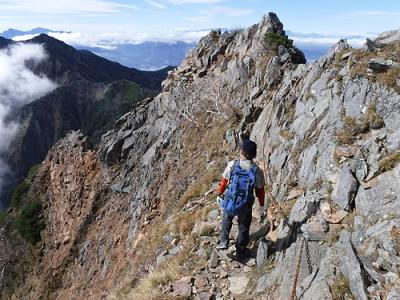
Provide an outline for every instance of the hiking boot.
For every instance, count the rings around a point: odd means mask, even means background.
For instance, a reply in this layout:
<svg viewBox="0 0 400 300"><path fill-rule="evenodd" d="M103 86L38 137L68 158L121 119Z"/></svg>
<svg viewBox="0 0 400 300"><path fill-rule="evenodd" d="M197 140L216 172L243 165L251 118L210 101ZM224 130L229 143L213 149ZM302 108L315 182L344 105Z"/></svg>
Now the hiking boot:
<svg viewBox="0 0 400 300"><path fill-rule="evenodd" d="M244 251L240 251L242 252L237 252L236 255L236 259L238 260L242 260L246 258L246 252Z"/></svg>
<svg viewBox="0 0 400 300"><path fill-rule="evenodd" d="M219 243L216 247L217 250L225 250L229 248L229 242L227 241L223 241Z"/></svg>

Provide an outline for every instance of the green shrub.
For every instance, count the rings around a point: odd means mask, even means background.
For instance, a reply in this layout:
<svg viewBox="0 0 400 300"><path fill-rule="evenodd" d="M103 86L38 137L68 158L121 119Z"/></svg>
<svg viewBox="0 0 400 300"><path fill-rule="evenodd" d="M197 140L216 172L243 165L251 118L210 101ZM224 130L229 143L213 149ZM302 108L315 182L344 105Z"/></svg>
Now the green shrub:
<svg viewBox="0 0 400 300"><path fill-rule="evenodd" d="M33 165L30 169L27 176L27 181L31 183L33 182L36 177L36 176L38 172L38 170L40 166L40 164L35 164L37 165Z"/></svg>
<svg viewBox="0 0 400 300"><path fill-rule="evenodd" d="M272 50L277 51L280 45L282 45L286 47L287 48L289 48L293 46L293 40L289 39L287 36L272 32L267 32L265 35L264 40L268 48L269 46Z"/></svg>
<svg viewBox="0 0 400 300"><path fill-rule="evenodd" d="M28 200L21 209L20 214L16 221L16 228L22 237L30 243L35 244L41 240L40 233L44 228L44 224L40 216L42 208L40 203L35 200Z"/></svg>
<svg viewBox="0 0 400 300"><path fill-rule="evenodd" d="M0 226L2 226L6 223L7 219L7 213L5 212L0 212Z"/></svg>
<svg viewBox="0 0 400 300"><path fill-rule="evenodd" d="M18 184L13 193L10 200L10 207L19 207L21 203L23 195L27 193L28 192L30 188L30 184L26 181L25 180Z"/></svg>

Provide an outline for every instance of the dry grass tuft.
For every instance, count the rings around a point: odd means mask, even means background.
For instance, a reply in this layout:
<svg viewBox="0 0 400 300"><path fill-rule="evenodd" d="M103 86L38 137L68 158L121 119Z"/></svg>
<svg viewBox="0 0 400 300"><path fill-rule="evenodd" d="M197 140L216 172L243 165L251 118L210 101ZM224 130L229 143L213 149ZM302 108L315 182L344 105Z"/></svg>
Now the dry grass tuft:
<svg viewBox="0 0 400 300"><path fill-rule="evenodd" d="M215 227L213 225L209 224L203 224L201 228L199 234L201 236L211 236L215 230Z"/></svg>
<svg viewBox="0 0 400 300"><path fill-rule="evenodd" d="M169 225L162 220L158 220L160 221L155 222L148 232L146 233L146 237L141 240L135 256L135 260L137 264L145 264L151 262L157 254L158 249L163 243L162 237L169 231Z"/></svg>
<svg viewBox="0 0 400 300"><path fill-rule="evenodd" d="M399 93L400 91L400 87L397 83L397 79L399 79L400 77L400 69L398 68L390 68L389 70L380 74L377 74L377 81L387 86L392 88L397 92Z"/></svg>
<svg viewBox="0 0 400 300"><path fill-rule="evenodd" d="M164 296L161 291L162 286L173 282L184 276L189 275L188 270L192 269L196 266L204 265L205 261L194 255L192 251L198 243L197 236L190 236L181 252L167 262L157 267L150 273L140 281L138 285L132 290L130 292L127 298L134 299L167 299L165 294Z"/></svg>
<svg viewBox="0 0 400 300"><path fill-rule="evenodd" d="M384 158L379 161L379 169L380 173L386 172L393 169L400 161L400 151L391 154Z"/></svg>
<svg viewBox="0 0 400 300"><path fill-rule="evenodd" d="M364 127L370 129L378 129L382 128L385 124L383 118L377 113L376 104L376 100L373 100L368 107L362 121Z"/></svg>
<svg viewBox="0 0 400 300"><path fill-rule="evenodd" d="M297 198L296 198L286 201L285 200L281 206L282 210L281 212L284 218L289 218L291 211L297 200Z"/></svg>
<svg viewBox="0 0 400 300"><path fill-rule="evenodd" d="M181 197L177 208L181 208L192 199L200 198L209 190L214 182L219 180L223 169L223 162L220 161L209 168L204 170L200 177L193 181L193 182L184 193Z"/></svg>
<svg viewBox="0 0 400 300"><path fill-rule="evenodd" d="M357 137L361 132L360 126L359 125L355 119L349 116L346 115L342 117L343 125L343 129L338 131L335 136L336 140L339 144L352 144L357 138Z"/></svg>
<svg viewBox="0 0 400 300"><path fill-rule="evenodd" d="M281 130L279 134L281 134L279 135L287 140L289 140L293 139L294 136L293 133L288 130Z"/></svg>
<svg viewBox="0 0 400 300"><path fill-rule="evenodd" d="M377 113L376 104L376 99L371 102L367 108L366 113L362 117L359 122L354 118L347 115L343 109L341 113L343 125L343 129L337 131L335 136L336 140L339 144L351 144L357 139L360 134L368 132L371 129L377 129L381 128L385 125L382 117Z"/></svg>
<svg viewBox="0 0 400 300"><path fill-rule="evenodd" d="M322 185L323 185L324 181L322 178L318 178L314 183L311 188L311 190L317 190L321 189Z"/></svg>
<svg viewBox="0 0 400 300"><path fill-rule="evenodd" d="M400 253L400 227L393 226L392 230L391 231L391 235L394 240L394 242L397 253Z"/></svg>
<svg viewBox="0 0 400 300"><path fill-rule="evenodd" d="M197 219L197 216L192 213L188 212L184 212L179 214L176 220L175 225L177 232L185 236L189 234L193 229L195 223Z"/></svg>
<svg viewBox="0 0 400 300"><path fill-rule="evenodd" d="M349 282L347 278L342 274L340 273L335 279L333 285L330 286L331 293L333 297L333 300L345 300L354 299L351 292Z"/></svg>

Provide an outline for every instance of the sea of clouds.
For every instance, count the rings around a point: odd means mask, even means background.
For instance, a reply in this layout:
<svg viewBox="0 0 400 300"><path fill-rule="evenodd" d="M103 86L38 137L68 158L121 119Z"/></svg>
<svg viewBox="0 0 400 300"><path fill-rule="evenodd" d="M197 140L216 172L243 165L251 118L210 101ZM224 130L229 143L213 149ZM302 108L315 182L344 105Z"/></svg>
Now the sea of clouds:
<svg viewBox="0 0 400 300"><path fill-rule="evenodd" d="M56 84L44 76L34 74L27 66L28 62L33 65L39 63L47 58L46 53L42 45L34 44L17 44L4 49L0 50L0 140L0 194L7 178L12 172L3 159L7 152L19 128L19 124L14 121L8 121L7 118L12 111L21 107L43 96L56 88ZM0 210L2 208L0 202Z"/></svg>

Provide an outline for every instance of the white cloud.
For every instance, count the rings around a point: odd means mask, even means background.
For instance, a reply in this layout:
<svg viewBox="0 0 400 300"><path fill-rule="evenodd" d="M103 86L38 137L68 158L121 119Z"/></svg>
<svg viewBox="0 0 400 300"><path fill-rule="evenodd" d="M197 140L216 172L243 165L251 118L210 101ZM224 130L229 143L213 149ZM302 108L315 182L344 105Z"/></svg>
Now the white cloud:
<svg viewBox="0 0 400 300"><path fill-rule="evenodd" d="M195 23L203 23L203 24L207 23L211 21L211 17L209 16L199 15L201 16L186 17L185 20Z"/></svg>
<svg viewBox="0 0 400 300"><path fill-rule="evenodd" d="M168 0L168 2L175 5L190 4L213 4L223 2L226 0Z"/></svg>
<svg viewBox="0 0 400 300"><path fill-rule="evenodd" d="M66 32L62 33L52 32L47 34L51 36L75 47L96 47L111 50L115 49L118 45L131 44L139 44L145 42L163 42L172 43L180 41L191 43L198 42L200 38L208 34L209 30L193 31L182 29L177 30L150 32L140 31L142 32L123 32L109 33L105 32L100 34L87 34L79 32ZM367 37L372 38L376 37L376 34L367 34L360 36L337 34L321 34L313 33L291 32L287 32L296 43L322 45L332 45L336 43L342 38L346 38L352 46L358 47L363 45ZM202 23L207 23L213 16L199 15L195 17L187 17L186 19L193 22ZM17 41L27 40L32 38L36 35L25 35L12 38Z"/></svg>
<svg viewBox="0 0 400 300"><path fill-rule="evenodd" d="M135 10L140 9L134 5L129 5L107 0L87 0L83 1L79 0L32 0L28 1L18 0L13 1L4 1L0 2L0 11L7 11L32 12L36 13L65 14L96 13L108 13L106 14L116 13L126 9Z"/></svg>
<svg viewBox="0 0 400 300"><path fill-rule="evenodd" d="M400 12L398 11L353 11L355 12L351 12L339 15L339 17L350 17L348 18L357 17L366 17L370 16L375 17L400 17Z"/></svg>
<svg viewBox="0 0 400 300"><path fill-rule="evenodd" d="M103 41L104 37L103 35L87 34L82 33L78 32L49 32L48 35L64 42L70 45L81 47L97 47L105 49L114 49L113 43L107 40ZM39 34L31 34L29 35L17 36L12 39L18 41L23 41L31 39Z"/></svg>
<svg viewBox="0 0 400 300"><path fill-rule="evenodd" d="M202 37L207 34L209 30L198 31L174 30L175 31L139 32L128 32L93 34L88 34L77 32L70 32L60 33L52 32L47 34L70 45L77 47L97 47L110 50L115 48L116 46L126 44L139 44L145 42L166 42L171 43L179 41L190 43L197 42ZM36 35L26 35L13 38L14 40L19 41L27 40L32 38Z"/></svg>
<svg viewBox="0 0 400 300"><path fill-rule="evenodd" d="M0 105L11 107L16 106L20 106L29 102L45 94L56 86L49 79L35 74L26 67L26 62L36 64L43 60L47 57L45 52L43 46L35 44L19 44L0 51L0 68L3 72L0 72Z"/></svg>
<svg viewBox="0 0 400 300"><path fill-rule="evenodd" d="M8 149L19 127L18 123L6 121L6 118L13 109L20 107L46 94L57 87L56 85L44 76L36 75L26 67L26 63L36 64L45 59L46 55L43 46L34 44L18 44L10 47L6 49L0 50L0 138L0 154L4 154ZM4 180L4 176L8 174L8 169L5 163L0 158L0 194Z"/></svg>
<svg viewBox="0 0 400 300"><path fill-rule="evenodd" d="M146 2L155 8L160 9L166 9L167 7L167 6L159 2L158 2L151 0L145 0Z"/></svg>
<svg viewBox="0 0 400 300"><path fill-rule="evenodd" d="M328 48L332 46L337 43L341 39L346 39L348 43L352 46L356 48L361 48L365 43L367 38L373 39L377 37L377 33L367 33L360 35L343 34L335 33L326 33L322 34L320 33L316 33L294 32L288 31L287 33L291 39L293 39L296 46L302 48L311 46L312 47L319 47Z"/></svg>
<svg viewBox="0 0 400 300"><path fill-rule="evenodd" d="M305 37L301 37L291 36L290 38L294 40L295 43L303 44L320 45L333 45L337 43L340 39L339 37L327 37L323 38L309 37L310 38ZM354 47L360 47L366 42L365 38L349 38L347 39L348 43Z"/></svg>
<svg viewBox="0 0 400 300"><path fill-rule="evenodd" d="M224 15L232 17L238 17L247 15L253 12L253 10L249 9L238 9L230 7L220 6L215 6L205 10L204 10L199 11L205 15Z"/></svg>

